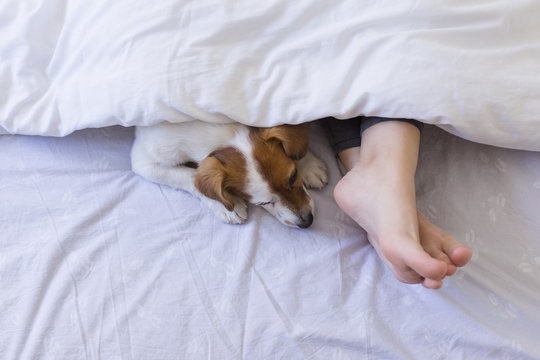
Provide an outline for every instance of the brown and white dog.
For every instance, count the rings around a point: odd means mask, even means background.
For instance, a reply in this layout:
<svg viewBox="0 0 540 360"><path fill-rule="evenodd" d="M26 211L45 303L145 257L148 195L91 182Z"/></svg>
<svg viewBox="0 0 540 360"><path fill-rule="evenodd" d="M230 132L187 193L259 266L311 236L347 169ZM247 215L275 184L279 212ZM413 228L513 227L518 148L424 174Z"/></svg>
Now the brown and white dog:
<svg viewBox="0 0 540 360"><path fill-rule="evenodd" d="M237 123L225 124L212 124L196 120L175 124L165 122L149 127L137 127L131 154L132 168L134 172L151 181L187 191L201 199L219 218L228 223L239 224L247 221L247 206L245 201L261 206L286 225L307 228L312 224L314 204L305 187L322 188L328 181L326 165L308 151L308 131L306 125L284 125L267 128L256 128Z"/></svg>

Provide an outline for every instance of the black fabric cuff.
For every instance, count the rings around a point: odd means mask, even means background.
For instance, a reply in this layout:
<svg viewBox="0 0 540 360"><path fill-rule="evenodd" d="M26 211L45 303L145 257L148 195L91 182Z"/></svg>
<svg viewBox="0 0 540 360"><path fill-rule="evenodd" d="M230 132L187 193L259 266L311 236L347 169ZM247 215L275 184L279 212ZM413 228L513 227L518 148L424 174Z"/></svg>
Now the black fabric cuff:
<svg viewBox="0 0 540 360"><path fill-rule="evenodd" d="M362 117L353 118L344 120L339 120L335 118L327 118L323 119L323 124L326 129L331 146L335 154L352 147L356 147L361 145L361 121Z"/></svg>
<svg viewBox="0 0 540 360"><path fill-rule="evenodd" d="M409 123L417 127L421 133L424 125L423 123L413 119L399 118L367 117L359 116L358 117L341 120L331 117L322 119L323 125L326 129L330 143L335 154L340 152L349 148L361 146L361 136L364 131L370 127L384 121L400 121Z"/></svg>
<svg viewBox="0 0 540 360"><path fill-rule="evenodd" d="M361 133L363 133L368 128L381 122L388 121L397 121L406 122L411 124L417 127L422 134L423 124L423 123L413 119L399 118L394 118L372 117L364 117L361 122Z"/></svg>

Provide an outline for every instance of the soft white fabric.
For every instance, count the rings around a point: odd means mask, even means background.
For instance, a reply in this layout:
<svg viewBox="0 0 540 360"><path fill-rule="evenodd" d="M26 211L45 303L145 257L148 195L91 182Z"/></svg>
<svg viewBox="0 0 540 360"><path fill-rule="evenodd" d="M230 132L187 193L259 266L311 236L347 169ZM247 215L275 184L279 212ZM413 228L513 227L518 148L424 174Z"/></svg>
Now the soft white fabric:
<svg viewBox="0 0 540 360"><path fill-rule="evenodd" d="M332 189L341 174L320 129L313 129L312 150L326 161L330 171L330 184L323 191L312 191L317 208L313 227L303 230L285 227L263 209L250 207L250 220L242 226L225 225L189 194L145 181L130 171L129 153L134 131L118 127L80 131L64 138L0 136L0 354L1 360L51 359L238 360L311 359L331 360L540 359L538 332L540 328L540 220L540 153L501 149L467 142L433 127L425 127L417 181L420 208L428 217L474 249L471 263L448 280L439 292L399 283L379 259L362 232L333 202Z"/></svg>
<svg viewBox="0 0 540 360"><path fill-rule="evenodd" d="M211 122L237 121L260 126L307 121L332 115L343 118L359 115L414 118L441 126L466 138L495 145L540 150L540 2L536 0L491 1L481 0L379 0L344 0L340 1L284 0L253 1L225 0L188 1L184 0L105 0L83 1L51 0L4 0L0 5L0 128L9 133L52 135L66 135L77 129L110 125L148 125L161 120L182 121L192 116Z"/></svg>

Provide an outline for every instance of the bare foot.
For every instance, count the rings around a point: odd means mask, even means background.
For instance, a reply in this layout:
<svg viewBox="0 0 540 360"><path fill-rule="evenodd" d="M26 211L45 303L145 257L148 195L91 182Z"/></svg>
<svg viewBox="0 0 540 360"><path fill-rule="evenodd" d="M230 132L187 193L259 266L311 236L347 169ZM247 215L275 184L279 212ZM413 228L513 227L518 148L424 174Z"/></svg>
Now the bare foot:
<svg viewBox="0 0 540 360"><path fill-rule="evenodd" d="M392 271L399 281L412 284L421 283L428 288L439 289L445 276L453 275L458 267L463 266L470 260L472 253L471 249L460 243L456 239L427 220L416 208L414 176L403 176L400 169L390 166L384 166L384 162L361 165L360 161L335 187L334 196L340 208L355 220L368 234L368 239L382 260Z"/></svg>

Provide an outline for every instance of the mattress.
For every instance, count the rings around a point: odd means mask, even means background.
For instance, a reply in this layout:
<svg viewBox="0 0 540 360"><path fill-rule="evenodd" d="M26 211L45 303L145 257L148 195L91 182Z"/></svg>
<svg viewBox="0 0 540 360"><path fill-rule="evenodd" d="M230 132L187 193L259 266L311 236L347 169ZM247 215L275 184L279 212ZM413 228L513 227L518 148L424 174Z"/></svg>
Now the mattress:
<svg viewBox="0 0 540 360"><path fill-rule="evenodd" d="M398 282L367 241L365 233L335 205L331 190L342 175L319 124L310 125L312 151L324 160L329 169L330 185L319 191L311 191L317 209L313 226L305 230L286 227L259 207L250 207L246 225L225 225L189 194L146 181L131 171L129 154L134 129L117 126L77 131L64 138L0 135L0 319L0 359L220 359L539 359L540 297L540 153L498 148L466 141L430 125L425 127L416 181L419 207L427 217L473 249L473 259L435 291Z"/></svg>

